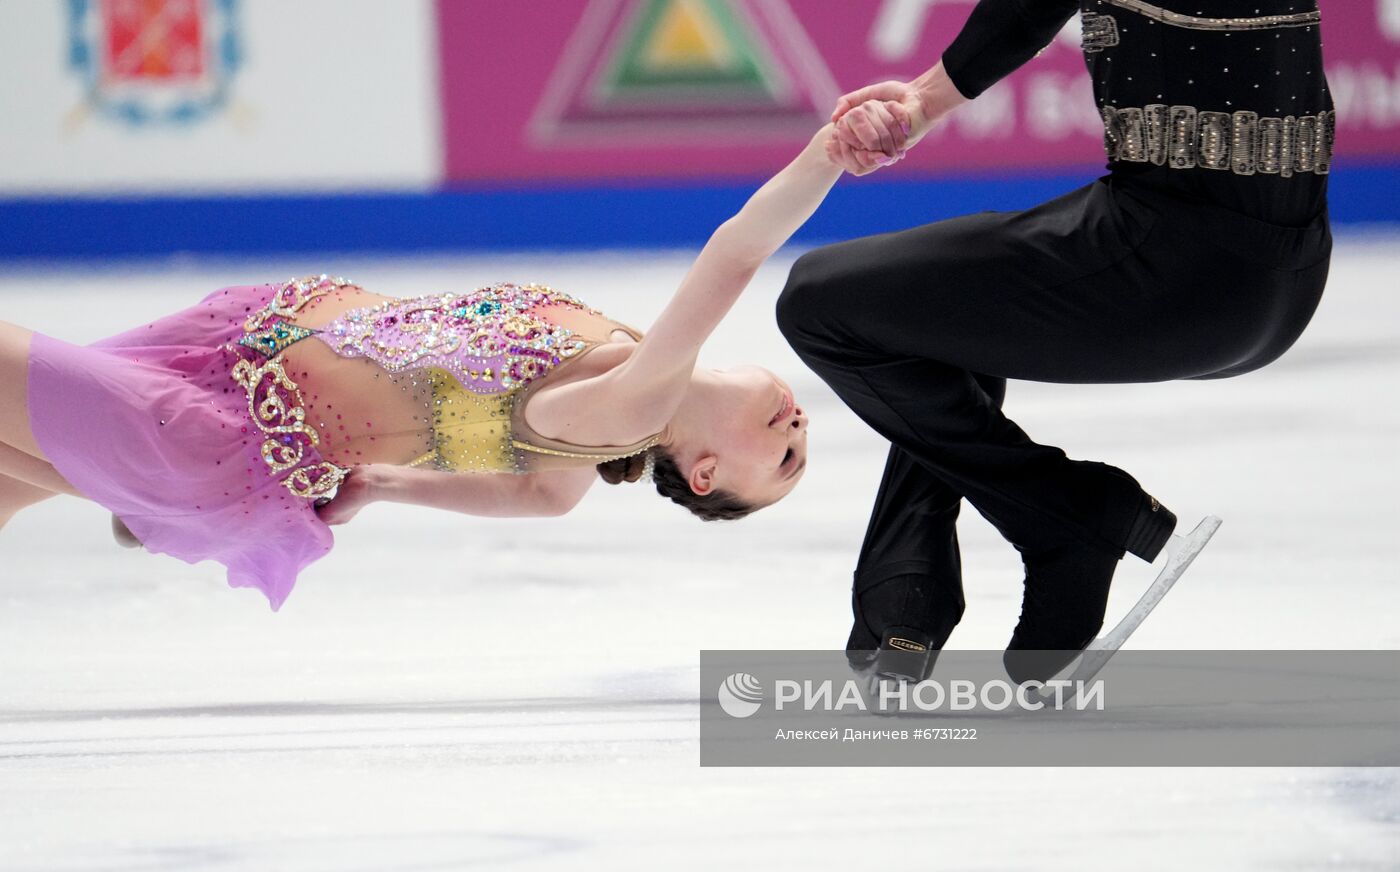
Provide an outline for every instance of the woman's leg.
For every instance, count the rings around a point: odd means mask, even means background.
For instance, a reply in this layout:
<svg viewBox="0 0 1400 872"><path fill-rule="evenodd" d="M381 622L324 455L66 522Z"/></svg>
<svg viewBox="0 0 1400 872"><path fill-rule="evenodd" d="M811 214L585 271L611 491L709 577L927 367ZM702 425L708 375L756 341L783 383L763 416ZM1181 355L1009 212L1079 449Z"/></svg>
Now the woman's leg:
<svg viewBox="0 0 1400 872"><path fill-rule="evenodd" d="M50 465L7 444L0 443L0 529L20 510L61 493L78 495L75 489Z"/></svg>
<svg viewBox="0 0 1400 872"><path fill-rule="evenodd" d="M50 464L16 448L5 443L0 443L0 478L10 479L29 487L54 495L59 493L82 497L83 495L75 488Z"/></svg>
<svg viewBox="0 0 1400 872"><path fill-rule="evenodd" d="M4 527L19 510L57 495L56 493L4 475L0 475L0 530Z"/></svg>
<svg viewBox="0 0 1400 872"><path fill-rule="evenodd" d="M35 441L29 422L27 389L29 354L33 333L27 329L0 320L0 443L22 452L47 464L47 460Z"/></svg>

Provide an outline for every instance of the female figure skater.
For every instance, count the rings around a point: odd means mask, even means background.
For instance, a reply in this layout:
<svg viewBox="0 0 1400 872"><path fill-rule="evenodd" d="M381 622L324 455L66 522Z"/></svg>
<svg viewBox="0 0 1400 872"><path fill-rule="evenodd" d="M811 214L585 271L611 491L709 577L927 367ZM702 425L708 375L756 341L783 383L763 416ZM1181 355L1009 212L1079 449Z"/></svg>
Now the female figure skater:
<svg viewBox="0 0 1400 872"><path fill-rule="evenodd" d="M344 524L372 500L405 502L495 518L558 515L571 510L598 477L615 484L651 472L657 491L707 520L740 518L787 495L806 467L806 415L783 380L758 366L719 370L696 368L698 351L761 265L816 209L843 170L828 155L830 123L711 237L665 309L645 336L559 291L536 285L501 284L473 291L395 300L328 276L215 291L194 307L83 348L0 321L0 525L22 507L62 491L98 501L147 549L194 562L211 558L227 566L229 585L259 587L277 610L303 567L327 553L334 542L328 525ZM859 108L881 124L907 119L901 106Z"/></svg>
<svg viewBox="0 0 1400 872"><path fill-rule="evenodd" d="M1232 377L1253 371L1282 356L1309 323L1325 286L1331 250L1326 194L1336 120L1322 65L1319 12L1315 0L1195 0L1168 8L1141 0L982 0L936 66L913 82L885 82L848 94L837 107L842 161L858 172L897 156L955 107L975 97L1044 48L1074 12L1082 12L1083 49L1105 131L1109 175L1059 198L1022 212L986 212L816 249L798 260L778 304L779 327L798 353L860 417L891 441L885 472L855 570L850 655L855 667L922 681L964 610L955 522L966 497L1021 553L1025 568L1024 604L1004 661L1012 678L1043 680L1063 667L1100 630L1114 568L1126 552L1151 563L1172 535L1177 519L1125 471L1034 442L1001 411L1007 378L1064 383L1119 383ZM843 108L872 99L900 101L911 113L913 130L870 126L865 112L842 117Z"/></svg>

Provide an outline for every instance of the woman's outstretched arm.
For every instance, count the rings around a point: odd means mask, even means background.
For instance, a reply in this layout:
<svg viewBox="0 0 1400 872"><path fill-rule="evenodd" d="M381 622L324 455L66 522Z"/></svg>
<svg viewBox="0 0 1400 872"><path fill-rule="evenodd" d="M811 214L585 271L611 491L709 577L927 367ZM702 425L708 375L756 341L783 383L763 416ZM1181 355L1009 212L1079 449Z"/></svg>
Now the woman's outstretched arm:
<svg viewBox="0 0 1400 872"><path fill-rule="evenodd" d="M701 347L731 308L760 266L812 215L843 171L828 158L825 144L832 131L832 124L822 128L793 161L757 190L739 212L715 230L669 302L619 375L629 381L655 380L670 375L687 381Z"/></svg>
<svg viewBox="0 0 1400 872"><path fill-rule="evenodd" d="M581 444L619 444L662 428L675 413L702 346L749 283L756 271L816 210L843 171L827 151L834 125L828 124L819 130L794 160L759 188L736 215L725 221L714 232L671 299L628 360L603 375L546 390L531 400L530 419L535 429ZM603 407L612 410L605 421L587 411ZM895 105L895 124L904 110Z"/></svg>

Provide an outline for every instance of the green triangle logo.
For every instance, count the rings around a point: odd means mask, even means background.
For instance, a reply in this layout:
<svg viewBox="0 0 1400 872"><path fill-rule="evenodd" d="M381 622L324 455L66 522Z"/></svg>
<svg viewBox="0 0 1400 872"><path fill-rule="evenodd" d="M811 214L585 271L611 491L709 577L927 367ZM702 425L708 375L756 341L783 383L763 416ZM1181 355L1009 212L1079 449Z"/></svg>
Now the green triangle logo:
<svg viewBox="0 0 1400 872"><path fill-rule="evenodd" d="M637 94L681 87L697 88L718 87L730 91L770 92L757 49L735 17L733 8L720 0L645 0L604 80L604 91L619 95Z"/></svg>
<svg viewBox="0 0 1400 872"><path fill-rule="evenodd" d="M542 94L531 121L530 136L536 144L589 147L608 143L693 145L698 134L708 143L769 137L797 140L822 124L840 91L821 57L786 0L589 0Z"/></svg>

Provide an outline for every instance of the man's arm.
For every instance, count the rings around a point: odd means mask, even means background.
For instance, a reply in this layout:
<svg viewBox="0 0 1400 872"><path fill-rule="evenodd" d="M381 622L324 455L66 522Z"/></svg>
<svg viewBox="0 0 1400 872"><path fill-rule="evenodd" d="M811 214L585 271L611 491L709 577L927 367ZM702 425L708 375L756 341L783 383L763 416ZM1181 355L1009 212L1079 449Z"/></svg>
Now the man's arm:
<svg viewBox="0 0 1400 872"><path fill-rule="evenodd" d="M956 38L943 53L942 64L949 78L963 96L974 99L995 83L1018 68L1049 44L1065 23L1079 8L1079 0L981 0Z"/></svg>
<svg viewBox="0 0 1400 872"><path fill-rule="evenodd" d="M864 87L841 97L831 117L837 124L837 141L843 146L840 151L831 157L852 174L863 175L878 167L898 158L954 108L975 97L1026 62L1048 44L1079 7L1078 0L981 0L956 38L936 65L911 82L887 81ZM893 130L893 138L866 114L850 111L868 101L893 101L903 106L911 120L911 130Z"/></svg>

